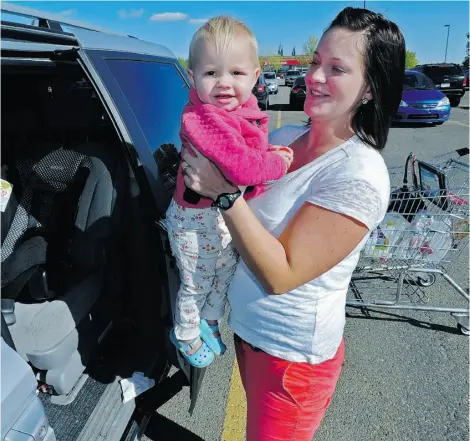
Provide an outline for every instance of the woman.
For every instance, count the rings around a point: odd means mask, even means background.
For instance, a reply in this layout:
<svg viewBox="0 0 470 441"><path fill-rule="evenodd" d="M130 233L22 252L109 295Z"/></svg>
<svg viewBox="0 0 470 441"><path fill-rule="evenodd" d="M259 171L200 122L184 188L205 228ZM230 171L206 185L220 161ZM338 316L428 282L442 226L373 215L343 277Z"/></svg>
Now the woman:
<svg viewBox="0 0 470 441"><path fill-rule="evenodd" d="M211 199L221 210L241 258L228 294L231 309L229 323L235 334L237 359L247 398L247 441L311 441L329 404L339 377L344 357L343 331L345 322L345 301L350 279L370 231L378 225L386 213L390 189L388 173L380 152L385 146L391 121L400 103L404 73L405 41L397 26L380 15L363 9L346 8L335 19L322 36L305 79L307 91L304 110L311 119L310 127L286 126L270 134L270 143L290 146L294 152L294 160L286 176L269 184L265 192L247 204L236 187L226 181L214 165L198 153L183 156L186 186Z"/></svg>

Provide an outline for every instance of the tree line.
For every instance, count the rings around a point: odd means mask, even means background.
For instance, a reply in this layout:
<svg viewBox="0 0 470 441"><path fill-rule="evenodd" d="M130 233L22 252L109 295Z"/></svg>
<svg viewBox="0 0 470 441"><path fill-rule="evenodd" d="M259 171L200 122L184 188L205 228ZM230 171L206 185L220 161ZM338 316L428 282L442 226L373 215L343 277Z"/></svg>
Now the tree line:
<svg viewBox="0 0 470 441"><path fill-rule="evenodd" d="M318 39L314 36L309 36L307 40L302 46L302 54L297 55L295 45L292 50L290 58L292 58L298 61L300 65L305 66L310 63L318 43ZM262 67L267 66L276 71L280 69L282 65L282 58L284 55L284 49L282 44L279 44L277 54L265 51L259 58L260 64ZM415 52L414 51L406 50L405 69L409 69L414 67L420 63ZM465 69L469 69L469 45L470 33L467 33L466 54L464 61L462 63ZM187 59L182 58L178 58L179 62L184 69L187 69Z"/></svg>

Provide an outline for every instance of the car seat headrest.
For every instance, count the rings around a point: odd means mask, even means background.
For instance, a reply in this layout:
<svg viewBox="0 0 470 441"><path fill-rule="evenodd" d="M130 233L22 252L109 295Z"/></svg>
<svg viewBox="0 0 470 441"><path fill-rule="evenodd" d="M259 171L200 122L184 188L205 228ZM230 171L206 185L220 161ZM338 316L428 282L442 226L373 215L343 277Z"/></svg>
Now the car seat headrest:
<svg viewBox="0 0 470 441"><path fill-rule="evenodd" d="M76 178L77 172L82 168L91 168L91 162L89 158L76 152L62 148L52 151L42 156L28 157L18 161L18 170L24 186L28 185L37 189L58 192L65 191L68 187Z"/></svg>

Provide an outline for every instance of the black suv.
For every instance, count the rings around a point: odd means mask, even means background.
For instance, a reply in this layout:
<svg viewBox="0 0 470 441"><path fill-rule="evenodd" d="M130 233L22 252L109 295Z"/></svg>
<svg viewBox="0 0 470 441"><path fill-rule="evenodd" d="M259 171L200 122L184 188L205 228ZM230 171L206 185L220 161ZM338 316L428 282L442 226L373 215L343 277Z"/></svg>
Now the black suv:
<svg viewBox="0 0 470 441"><path fill-rule="evenodd" d="M306 90L305 77L301 76L295 80L290 92L289 101L289 106L291 110L303 110L306 97Z"/></svg>
<svg viewBox="0 0 470 441"><path fill-rule="evenodd" d="M444 93L449 99L451 106L454 107L459 106L461 98L465 93L465 76L460 66L456 64L446 63L439 64L427 64L419 65L411 69L423 73L431 79L438 90Z"/></svg>
<svg viewBox="0 0 470 441"><path fill-rule="evenodd" d="M173 53L163 46L70 20L64 17L2 2L1 43L1 165L2 191L1 236L2 288L1 311L1 379L2 439L16 439L92 441L105 438L110 441L139 439L156 408L185 385L190 385L190 412L194 406L205 370L190 368L167 338L172 325L172 306L180 283L161 220L174 192L181 145L179 134L181 112L188 99L188 79ZM135 399L123 403L120 379L129 377L140 371L156 385ZM167 376L172 365L179 369L172 377Z"/></svg>
<svg viewBox="0 0 470 441"><path fill-rule="evenodd" d="M269 90L268 85L265 80L264 75L261 74L258 79L252 90L252 92L256 97L258 101L258 105L261 105L262 110L268 110L269 106Z"/></svg>

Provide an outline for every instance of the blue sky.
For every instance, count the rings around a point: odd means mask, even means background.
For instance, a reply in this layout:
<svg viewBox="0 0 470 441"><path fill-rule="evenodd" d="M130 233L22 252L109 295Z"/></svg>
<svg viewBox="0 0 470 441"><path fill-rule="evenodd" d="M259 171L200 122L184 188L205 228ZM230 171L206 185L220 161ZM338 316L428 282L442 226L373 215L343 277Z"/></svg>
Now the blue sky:
<svg viewBox="0 0 470 441"><path fill-rule="evenodd" d="M248 2L210 1L205 2L193 1L132 1L15 1L15 3L55 13L61 13L68 17L84 21L165 45L177 55L186 58L191 37L204 20L218 14L227 14L235 16L243 21L250 27L257 37L261 54L276 53L280 42L284 48L284 55L290 55L294 46L298 55L301 51L302 45L310 35L320 37L323 31L338 12L347 5L363 7L363 1L305 1L301 2L287 1ZM408 49L416 52L418 59L421 63L434 62L443 62L448 29L443 26L450 23L450 32L448 48L447 61L461 63L465 55L466 34L469 30L469 1L449 1L366 1L367 8L382 13L399 25L405 36Z"/></svg>

